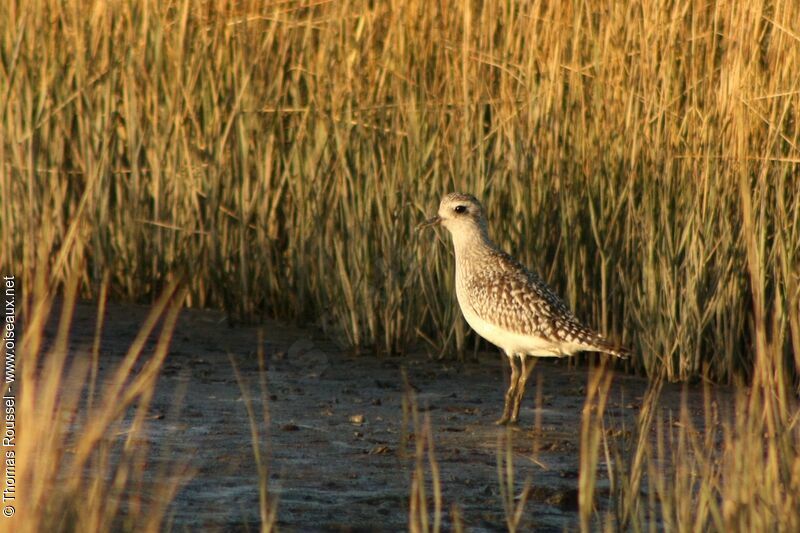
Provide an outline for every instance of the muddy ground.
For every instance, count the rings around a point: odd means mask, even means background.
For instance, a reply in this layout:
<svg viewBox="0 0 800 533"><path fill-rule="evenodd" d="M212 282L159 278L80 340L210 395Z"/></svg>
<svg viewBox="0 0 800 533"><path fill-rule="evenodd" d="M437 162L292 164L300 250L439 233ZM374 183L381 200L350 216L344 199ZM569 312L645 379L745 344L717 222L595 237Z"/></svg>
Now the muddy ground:
<svg viewBox="0 0 800 533"><path fill-rule="evenodd" d="M398 531L407 529L410 483L414 462L413 428L403 429L404 371L422 412L428 414L435 436L435 455L441 471L445 526L448 530L455 505L469 531L506 531L497 467L499 439L508 433L492 423L501 413L508 366L497 352L488 352L469 362L436 361L421 353L389 358L349 355L324 338L321 332L269 321L259 326L229 326L222 312L184 310L157 388L147 431L152 469L185 461L195 475L180 491L170 509L171 530L256 531L259 523L258 484L247 412L230 357L257 396L259 329L263 330L263 349L266 357L270 424L260 429L269 448L270 490L278 500L278 524L283 531ZM518 429L512 431L516 491L519 495L527 478L534 485L521 525L525 530L551 531L574 530L577 526L579 430L588 372L585 366L571 367L564 361L542 360L533 373ZM108 373L124 355L149 310L145 306L109 305L102 342L101 373ZM606 416L620 440L626 438L623 426L631 429L647 385L644 379L616 373ZM95 304L79 304L73 326L73 347L90 346L95 322ZM666 414L679 406L682 386L666 386L660 403ZM702 405L702 390L698 387L687 390L691 404ZM599 471L601 499L608 484L602 462ZM537 381L541 382L541 409L535 403ZM541 418L540 429L533 429L537 411Z"/></svg>

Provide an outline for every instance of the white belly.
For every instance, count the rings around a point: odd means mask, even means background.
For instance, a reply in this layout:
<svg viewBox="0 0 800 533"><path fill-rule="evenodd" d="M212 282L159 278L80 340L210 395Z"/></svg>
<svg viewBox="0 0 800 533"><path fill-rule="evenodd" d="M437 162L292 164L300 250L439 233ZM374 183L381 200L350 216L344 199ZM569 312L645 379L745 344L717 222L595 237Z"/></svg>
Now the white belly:
<svg viewBox="0 0 800 533"><path fill-rule="evenodd" d="M465 319L472 329L484 339L497 346L510 355L514 354L540 356L553 356L558 357L571 354L575 351L569 346L538 337L524 335L506 330L483 319L474 311L465 292L461 287L457 278L457 295L460 307Z"/></svg>

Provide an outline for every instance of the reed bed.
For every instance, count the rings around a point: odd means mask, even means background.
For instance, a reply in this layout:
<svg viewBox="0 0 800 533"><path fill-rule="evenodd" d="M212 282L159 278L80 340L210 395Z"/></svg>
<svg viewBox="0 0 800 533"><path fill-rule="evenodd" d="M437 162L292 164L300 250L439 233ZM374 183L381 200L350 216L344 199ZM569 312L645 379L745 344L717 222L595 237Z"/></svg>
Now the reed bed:
<svg viewBox="0 0 800 533"><path fill-rule="evenodd" d="M699 410L684 401L678 413L666 413L660 404L662 379L653 382L640 411L631 439L620 438L617 424L601 415L581 428L580 514L582 530L627 531L795 531L800 525L800 433L797 399L795 395L784 396L761 384L749 388L737 387L730 404L706 386L705 403ZM600 503L597 499L597 474L604 474L611 484L610 496ZM593 385L596 399L604 401L607 394ZM770 413L773 401L782 408Z"/></svg>
<svg viewBox="0 0 800 533"><path fill-rule="evenodd" d="M34 284L34 293L27 296L24 317L25 330L19 345L18 378L13 384L16 402L11 413L18 429L12 446L4 445L5 486L10 473L17 489L4 504L5 516L0 525L0 531L30 532L43 531L161 531L169 521L169 505L183 484L193 475L187 461L160 461L154 459L147 430L152 397L182 303L183 294L174 281L160 295L125 356L98 382L99 345L104 321L104 299L99 304L94 348L76 348L69 338L79 284L72 276L62 288L51 286L41 274ZM44 326L57 315L57 334L49 339ZM56 289L63 293L63 299L54 300ZM130 370L140 368L133 376Z"/></svg>
<svg viewBox="0 0 800 533"><path fill-rule="evenodd" d="M703 2L690 0L610 2L348 2L9 0L0 4L0 268L28 279L44 231L57 243L74 238L66 232L75 216L86 220L88 247L78 273L50 260L57 276L75 275L93 285L108 271L112 298L151 300L175 272L187 273L189 306L223 306L235 321L269 315L322 323L348 347L395 353L421 342L437 355L466 353L474 343L452 302L452 260L446 245L412 231L424 215L435 212L440 194L455 189L473 192L485 202L496 241L547 277L583 318L636 350L635 369L677 380L703 375L724 380L753 370L756 339L746 243L754 239L760 275L766 280L761 306L781 309L772 328L782 336L783 356L800 365L798 250L800 246L800 85L800 7L793 1ZM745 224L743 191L747 192L751 220Z"/></svg>

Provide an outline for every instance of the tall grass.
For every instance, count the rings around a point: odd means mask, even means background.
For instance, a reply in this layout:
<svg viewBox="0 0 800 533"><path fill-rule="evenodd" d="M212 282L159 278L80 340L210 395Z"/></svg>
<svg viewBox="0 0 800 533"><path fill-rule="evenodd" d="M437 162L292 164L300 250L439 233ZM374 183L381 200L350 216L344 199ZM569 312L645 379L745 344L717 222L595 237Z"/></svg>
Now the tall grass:
<svg viewBox="0 0 800 533"><path fill-rule="evenodd" d="M707 386L702 418L692 414L685 400L676 419L665 420L659 404L662 379L653 380L640 412L631 446L607 438L602 413L608 390L596 385L602 378L591 379L581 430L580 491L582 530L601 524L610 530L651 530L656 527L677 531L797 531L800 525L800 407L792 373L796 363L787 357L785 347L789 335L785 309L777 299L769 303L766 296L773 283L764 270L766 248L754 227L758 217L746 178L743 174L740 181L747 254L747 273L750 277L756 351L752 384L737 386L732 398L715 398ZM613 497L605 510L593 505L601 440L604 445L606 470L611 483ZM593 417L585 416L592 405L599 406Z"/></svg>
<svg viewBox="0 0 800 533"><path fill-rule="evenodd" d="M452 302L452 261L446 246L411 231L423 215L435 211L441 193L454 189L472 191L486 203L495 240L547 277L583 318L637 350L636 368L677 380L702 375L723 379L752 371L756 344L747 244L754 240L766 285L760 306L781 309L770 329L781 333L781 354L800 366L798 251L800 240L800 109L800 7L794 1L716 2L672 0L617 2L345 2L10 0L0 3L0 268L22 275L30 270L42 231L67 241L69 220L80 214L91 222L85 259L77 275L94 282L109 270L111 297L151 299L175 270L188 270L190 306L224 306L234 318L251 318L263 313L306 320L327 316L345 344L398 352L418 341L430 342L435 353L464 352L471 338ZM745 225L742 189L748 191L752 220Z"/></svg>
<svg viewBox="0 0 800 533"><path fill-rule="evenodd" d="M509 427L505 433L498 436L497 449L497 460L498 480L500 497L503 507L507 530L511 533L521 530L520 526L524 513L526 504L531 495L531 478L526 478L520 494L516 495L513 459L513 432Z"/></svg>
<svg viewBox="0 0 800 533"><path fill-rule="evenodd" d="M590 435L592 447L582 445L581 452L581 499L581 524L584 531L602 529L639 531L661 529L671 531L796 531L800 524L800 437L797 400L793 397L780 397L786 413L773 420L766 418L768 391L758 388L737 388L730 404L724 403L707 387L702 417L697 418L697 408L684 401L677 416L666 416L660 403L660 385L655 385L648 394L635 427L632 444L610 436L605 423L582 426L582 434ZM606 471L611 486L611 499L600 503L596 501L598 465L603 454L605 460L599 471ZM775 432L772 427L776 421L781 423Z"/></svg>
<svg viewBox="0 0 800 533"><path fill-rule="evenodd" d="M167 355L182 297L176 283L172 283L157 300L126 354L100 384L96 380L96 369L90 354L76 350L69 340L78 286L78 278L71 277L63 288L60 313L54 307L55 287L49 285L45 276L37 276L33 293L28 295L24 307L24 332L19 347L18 378L13 385L17 395L16 413L17 439L13 448L15 463L10 469L15 475L18 496L13 502L17 514L2 521L2 531L161 531L167 522L168 506L191 473L186 463L179 462L159 470L150 463L146 422L162 363ZM44 331L50 315L59 315L56 336L50 340ZM95 341L97 346L104 318L101 304ZM149 338L155 341L151 354L146 346ZM130 372L135 366L140 368L133 376Z"/></svg>
<svg viewBox="0 0 800 533"><path fill-rule="evenodd" d="M260 331L257 353L259 369L258 392L260 399L260 406L255 403L249 384L245 380L238 368L233 355L229 355L234 372L242 397L248 417L254 460L259 479L259 516L260 520L259 531L263 533L270 533L276 530L278 499L269 489L269 480L270 440L269 429L271 420L269 408L266 363L266 357L263 347L263 336Z"/></svg>
<svg viewBox="0 0 800 533"><path fill-rule="evenodd" d="M402 404L403 417L401 447L401 456L405 456L409 440L414 442L414 464L410 484L408 519L408 530L414 533L440 532L442 525L442 494L440 469L435 456L434 441L434 433L428 413L422 417L419 411L415 394L409 385L404 374L407 388ZM454 504L453 511L452 529L457 532L462 530L458 508ZM426 477L426 464L430 473ZM430 481L425 480L429 477Z"/></svg>
<svg viewBox="0 0 800 533"><path fill-rule="evenodd" d="M17 512L0 524L1 531L161 531L168 522L168 507L192 471L184 461L160 466L152 464L146 428L155 389L186 294L177 271L163 277L150 311L121 361L105 365L108 369L102 376L99 371L106 302L113 277L109 271L87 270L100 268L92 259L94 248L90 191L84 190L73 202L54 180L44 198L22 197L4 159L2 181L3 236L7 239L0 248L4 265L13 258L22 259L18 265L9 264L3 275L16 275L15 307L17 328L16 379L3 387L4 394L10 390L17 396L13 412L17 438L12 450L15 464L6 464L8 472L13 472L18 496L12 503ZM81 292L96 292L98 308L93 340L90 346L76 346L72 338L74 309ZM43 185L34 180L24 184L31 195ZM24 243L14 231L23 231L12 222L24 224ZM12 62L16 63L22 45L20 39ZM49 321L55 325L55 335L46 331ZM4 99L2 108L7 112L12 100ZM4 136L1 150L10 146ZM55 210L59 198L67 202Z"/></svg>

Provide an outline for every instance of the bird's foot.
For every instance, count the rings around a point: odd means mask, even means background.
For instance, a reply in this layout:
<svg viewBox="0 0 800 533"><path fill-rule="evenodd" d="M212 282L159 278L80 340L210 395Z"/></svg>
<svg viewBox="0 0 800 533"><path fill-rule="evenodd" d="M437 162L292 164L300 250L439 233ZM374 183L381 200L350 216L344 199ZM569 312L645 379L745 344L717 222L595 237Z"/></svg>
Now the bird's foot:
<svg viewBox="0 0 800 533"><path fill-rule="evenodd" d="M509 417L506 415L504 415L504 416L495 421L495 425L505 425L509 423Z"/></svg>

